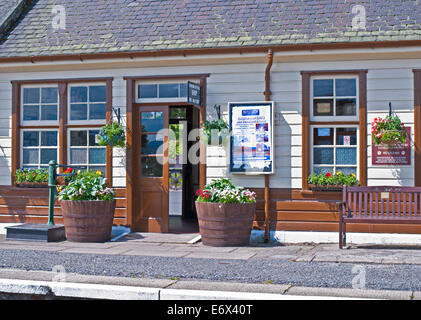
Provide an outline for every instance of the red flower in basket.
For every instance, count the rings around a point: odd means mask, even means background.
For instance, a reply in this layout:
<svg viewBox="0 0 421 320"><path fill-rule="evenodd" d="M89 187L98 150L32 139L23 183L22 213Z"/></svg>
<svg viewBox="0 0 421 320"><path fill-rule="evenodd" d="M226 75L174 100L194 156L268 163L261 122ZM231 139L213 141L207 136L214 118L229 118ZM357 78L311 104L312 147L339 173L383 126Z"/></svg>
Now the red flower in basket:
<svg viewBox="0 0 421 320"><path fill-rule="evenodd" d="M332 173L328 172L327 174L326 172L326 177L328 178L332 176Z"/></svg>
<svg viewBox="0 0 421 320"><path fill-rule="evenodd" d="M68 168L63 172L66 174L72 173L73 169L72 171L72 168Z"/></svg>

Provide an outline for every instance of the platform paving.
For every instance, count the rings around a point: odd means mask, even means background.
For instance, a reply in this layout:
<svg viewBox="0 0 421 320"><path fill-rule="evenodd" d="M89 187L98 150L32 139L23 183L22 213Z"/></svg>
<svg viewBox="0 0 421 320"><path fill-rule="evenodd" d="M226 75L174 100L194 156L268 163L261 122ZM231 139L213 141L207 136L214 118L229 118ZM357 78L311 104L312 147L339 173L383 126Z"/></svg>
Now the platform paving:
<svg viewBox="0 0 421 320"><path fill-rule="evenodd" d="M66 241L55 243L44 243L27 241L7 240L0 233L0 278L42 281L52 279L56 273L50 271L57 265L64 266L66 273L66 281L78 283L90 283L190 290L222 290L237 292L243 291L303 296L325 296L396 299L421 299L421 247L410 246L351 245L340 251L337 244L319 244L305 243L301 244L255 243L239 247L213 247L204 245L200 242L192 244L188 242L198 234L171 234L131 233L113 242L99 243L78 243ZM355 275L354 266L363 267L367 278L366 289L358 291L352 287Z"/></svg>

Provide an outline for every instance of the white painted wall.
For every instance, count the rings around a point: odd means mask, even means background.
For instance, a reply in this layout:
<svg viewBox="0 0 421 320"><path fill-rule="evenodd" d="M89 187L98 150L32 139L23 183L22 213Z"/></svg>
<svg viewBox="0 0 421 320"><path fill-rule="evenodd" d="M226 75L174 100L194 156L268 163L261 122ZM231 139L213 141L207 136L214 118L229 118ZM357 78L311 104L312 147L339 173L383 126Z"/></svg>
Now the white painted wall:
<svg viewBox="0 0 421 320"><path fill-rule="evenodd" d="M300 61L277 62L272 65L271 82L272 99L276 104L275 112L280 114L281 123L274 128L276 162L275 173L271 179L271 188L301 188L301 139L302 135L301 120L301 70L321 70L368 69L367 79L368 127L368 185L413 185L414 159L411 166L389 167L371 166L371 139L370 134L371 122L375 117L387 115L389 100L393 104L393 109L407 125L413 126L413 68L421 68L421 59L399 59L397 54L396 59L351 61L353 60L336 61L332 58L328 61L312 61L307 58ZM260 62L246 63L240 64L242 57L238 57L233 65L233 59L216 61L214 57L211 65L202 60L195 65L184 65L175 66L173 61L170 66L151 67L127 65L123 62L116 68L98 64L95 68L90 70L75 63L73 70L3 73L0 69L0 147L0 185L10 185L10 163L11 147L10 129L11 107L11 89L10 80L95 77L114 77L113 88L113 106L121 108L124 125L125 119L126 90L124 76L136 76L166 74L210 73L208 80L207 97L208 119L216 118L213 105L220 104L223 117L228 121L227 103L231 101L264 101L264 74L266 63L264 54ZM207 170L208 182L213 178L227 175L227 150L217 147L208 147ZM113 158L113 180L115 186L125 186L125 152L121 149L114 149ZM233 182L248 187L264 187L264 178L260 176L245 176L233 175ZM52 69L46 65L43 69ZM8 132L8 137L2 136Z"/></svg>

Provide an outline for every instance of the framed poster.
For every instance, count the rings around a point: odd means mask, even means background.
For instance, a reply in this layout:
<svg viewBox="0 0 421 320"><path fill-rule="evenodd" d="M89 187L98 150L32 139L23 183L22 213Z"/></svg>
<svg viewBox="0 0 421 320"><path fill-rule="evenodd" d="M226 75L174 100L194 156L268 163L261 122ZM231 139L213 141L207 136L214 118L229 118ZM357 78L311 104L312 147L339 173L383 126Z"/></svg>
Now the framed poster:
<svg viewBox="0 0 421 320"><path fill-rule="evenodd" d="M274 102L246 102L234 103L232 102L228 104L229 116L229 123L231 132L230 155L229 171L232 173L247 174L272 174L274 170L273 116L274 108Z"/></svg>
<svg viewBox="0 0 421 320"><path fill-rule="evenodd" d="M392 166L403 165L411 165L411 127L406 127L405 129L407 133L407 139L405 143L393 145L376 145L372 144L372 165Z"/></svg>

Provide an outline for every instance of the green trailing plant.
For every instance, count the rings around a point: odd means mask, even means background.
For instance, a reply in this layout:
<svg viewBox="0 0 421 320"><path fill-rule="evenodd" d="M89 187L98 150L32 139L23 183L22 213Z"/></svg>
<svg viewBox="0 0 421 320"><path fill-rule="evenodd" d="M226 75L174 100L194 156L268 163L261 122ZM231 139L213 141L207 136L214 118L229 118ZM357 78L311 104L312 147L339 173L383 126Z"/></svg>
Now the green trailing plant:
<svg viewBox="0 0 421 320"><path fill-rule="evenodd" d="M337 173L333 174L329 172L327 173L319 173L321 174L312 173L308 178L308 183L312 185L321 186L344 186L342 185L351 186L355 186L360 184L355 174L351 173L346 175L339 171Z"/></svg>
<svg viewBox="0 0 421 320"><path fill-rule="evenodd" d="M214 144L215 136L217 139L217 144L221 145L222 144L226 141L229 136L229 126L227 122L222 119L218 119L220 120L211 120L213 121L206 120L202 125L202 130L204 137L204 138L209 145L211 143Z"/></svg>
<svg viewBox="0 0 421 320"><path fill-rule="evenodd" d="M101 146L122 147L123 149L125 146L125 131L122 125L121 125L117 122L111 122L113 123L108 124L101 128L99 133L98 136L99 140L98 144Z"/></svg>
<svg viewBox="0 0 421 320"><path fill-rule="evenodd" d="M65 186L58 186L57 189L58 193L57 198L60 200L102 200L113 201L115 197L115 191L107 186L106 179L102 177L102 173L99 171L78 171L76 175L72 177L72 180Z"/></svg>
<svg viewBox="0 0 421 320"><path fill-rule="evenodd" d="M199 189L196 193L198 202L230 203L256 203L256 193L244 188L233 185L230 179L224 178L214 180L210 183L206 185L203 189Z"/></svg>
<svg viewBox="0 0 421 320"><path fill-rule="evenodd" d="M48 181L48 177L49 177L47 169L29 169L26 168L22 169L18 169L15 173L15 180L17 184L32 183L36 184L39 183L47 183Z"/></svg>
<svg viewBox="0 0 421 320"><path fill-rule="evenodd" d="M405 143L407 139L407 134L404 124L397 115L389 115L384 119L380 118L375 118L372 124L372 140L375 145L384 144L392 144Z"/></svg>

